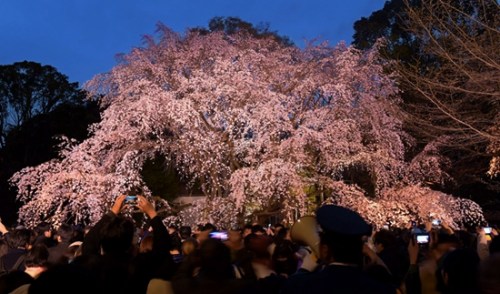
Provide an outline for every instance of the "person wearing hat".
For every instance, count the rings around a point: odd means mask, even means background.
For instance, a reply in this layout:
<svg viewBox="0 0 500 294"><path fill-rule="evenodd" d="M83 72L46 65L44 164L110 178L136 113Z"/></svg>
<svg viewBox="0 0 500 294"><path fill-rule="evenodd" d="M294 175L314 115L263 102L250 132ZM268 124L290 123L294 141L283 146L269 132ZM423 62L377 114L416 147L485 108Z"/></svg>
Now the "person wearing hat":
<svg viewBox="0 0 500 294"><path fill-rule="evenodd" d="M349 209L334 205L324 205L317 210L316 219L320 227L320 254L319 258L326 265L322 268L311 271L303 269L296 274L291 276L284 288L282 293L286 294L301 293L347 293L351 294L364 293L380 294L384 293L397 293L393 286L384 284L371 278L362 271L363 250L363 243L362 236L371 234L371 226L357 213Z"/></svg>

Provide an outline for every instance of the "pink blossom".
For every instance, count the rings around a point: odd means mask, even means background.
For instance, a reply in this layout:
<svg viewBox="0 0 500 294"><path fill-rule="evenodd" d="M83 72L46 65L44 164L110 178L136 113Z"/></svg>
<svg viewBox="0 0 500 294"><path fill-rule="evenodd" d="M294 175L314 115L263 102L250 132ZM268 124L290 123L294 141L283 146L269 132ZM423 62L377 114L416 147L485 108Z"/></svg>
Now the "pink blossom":
<svg viewBox="0 0 500 294"><path fill-rule="evenodd" d="M133 187L141 187L147 196L151 194L141 177L142 166L146 160L161 156L185 178L193 183L198 182L207 197L178 216L186 222L218 222L227 225L258 214L277 213L291 223L297 216L312 212L316 206L309 193L313 187L321 187L336 203L353 208L377 225L390 219L399 224L435 212L452 221L468 214L456 206L457 200L448 195L425 188L425 182L442 182L446 176L441 170L442 158L429 147L410 162L405 161L405 149L413 144L413 139L404 132L399 117L399 91L392 75L384 71L385 61L381 59L376 48L364 52L341 44L336 47L319 45L306 48L286 47L269 38L256 38L243 34L226 35L216 32L205 34L190 31L183 37L162 26L159 42L150 41L145 47L131 50L111 72L97 76L86 85L92 95L102 94L102 121L90 128L90 137L79 144L67 139L58 159L18 171L11 180L18 189L18 198L25 203L19 213L20 220L31 226L42 220L82 222L96 222L116 196Z"/></svg>

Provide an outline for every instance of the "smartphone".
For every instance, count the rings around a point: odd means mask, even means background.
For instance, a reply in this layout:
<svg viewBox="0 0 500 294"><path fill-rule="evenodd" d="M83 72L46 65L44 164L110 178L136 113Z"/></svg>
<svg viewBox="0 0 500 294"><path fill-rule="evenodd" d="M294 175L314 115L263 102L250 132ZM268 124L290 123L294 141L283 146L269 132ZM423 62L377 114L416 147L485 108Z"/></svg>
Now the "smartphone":
<svg viewBox="0 0 500 294"><path fill-rule="evenodd" d="M228 238L227 232L223 231L218 231L220 232L212 232L209 234L210 238L218 239L222 241L226 241Z"/></svg>
<svg viewBox="0 0 500 294"><path fill-rule="evenodd" d="M419 234L417 235L416 236L416 240L418 244L425 244L429 243L429 234Z"/></svg>
<svg viewBox="0 0 500 294"><path fill-rule="evenodd" d="M382 229L385 230L390 230L390 229L389 225L385 224L387 225L383 225Z"/></svg>
<svg viewBox="0 0 500 294"><path fill-rule="evenodd" d="M137 204L137 200L138 200L137 196L133 195L128 195L127 197L126 195L125 202L127 204L135 205Z"/></svg>
<svg viewBox="0 0 500 294"><path fill-rule="evenodd" d="M492 228L490 227L484 227L483 230L485 234L491 234L492 230Z"/></svg>
<svg viewBox="0 0 500 294"><path fill-rule="evenodd" d="M440 229L441 227L441 220L437 219L433 219L432 222L432 227L436 229Z"/></svg>

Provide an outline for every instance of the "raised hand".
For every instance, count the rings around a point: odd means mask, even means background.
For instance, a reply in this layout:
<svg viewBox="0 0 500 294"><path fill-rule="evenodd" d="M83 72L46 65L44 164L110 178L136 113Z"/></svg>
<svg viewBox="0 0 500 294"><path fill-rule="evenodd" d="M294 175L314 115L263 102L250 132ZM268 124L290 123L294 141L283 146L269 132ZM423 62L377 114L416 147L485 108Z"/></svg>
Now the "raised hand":
<svg viewBox="0 0 500 294"><path fill-rule="evenodd" d="M146 197L142 196L138 196L138 200L136 206L143 212L147 214L150 219L154 218L157 214L157 213L152 203L148 201Z"/></svg>
<svg viewBox="0 0 500 294"><path fill-rule="evenodd" d="M115 202L111 208L111 211L116 215L118 215L121 211L124 202L126 197L125 195L119 195L115 200Z"/></svg>

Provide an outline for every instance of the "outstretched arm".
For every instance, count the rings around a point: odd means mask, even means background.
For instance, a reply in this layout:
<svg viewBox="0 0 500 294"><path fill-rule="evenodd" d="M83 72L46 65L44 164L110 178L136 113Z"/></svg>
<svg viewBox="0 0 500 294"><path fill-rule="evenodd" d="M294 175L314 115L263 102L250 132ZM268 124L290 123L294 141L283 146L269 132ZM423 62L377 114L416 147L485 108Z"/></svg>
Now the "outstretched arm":
<svg viewBox="0 0 500 294"><path fill-rule="evenodd" d="M108 213L104 214L102 218L95 224L85 236L84 241L82 245L82 255L100 255L100 251L101 231L103 227L114 219L120 212L122 208L125 197L124 195L119 195L116 199L113 205Z"/></svg>
<svg viewBox="0 0 500 294"><path fill-rule="evenodd" d="M169 235L167 230L160 217L158 216L156 211L151 202L150 202L143 196L138 196L137 207L147 215L150 219L150 224L153 229L153 252L169 252L171 244Z"/></svg>
<svg viewBox="0 0 500 294"><path fill-rule="evenodd" d="M421 293L421 284L419 270L418 260L419 250L419 246L416 241L415 236L412 236L408 246L408 251L410 263L410 266L404 280L405 286L408 294L417 294Z"/></svg>

